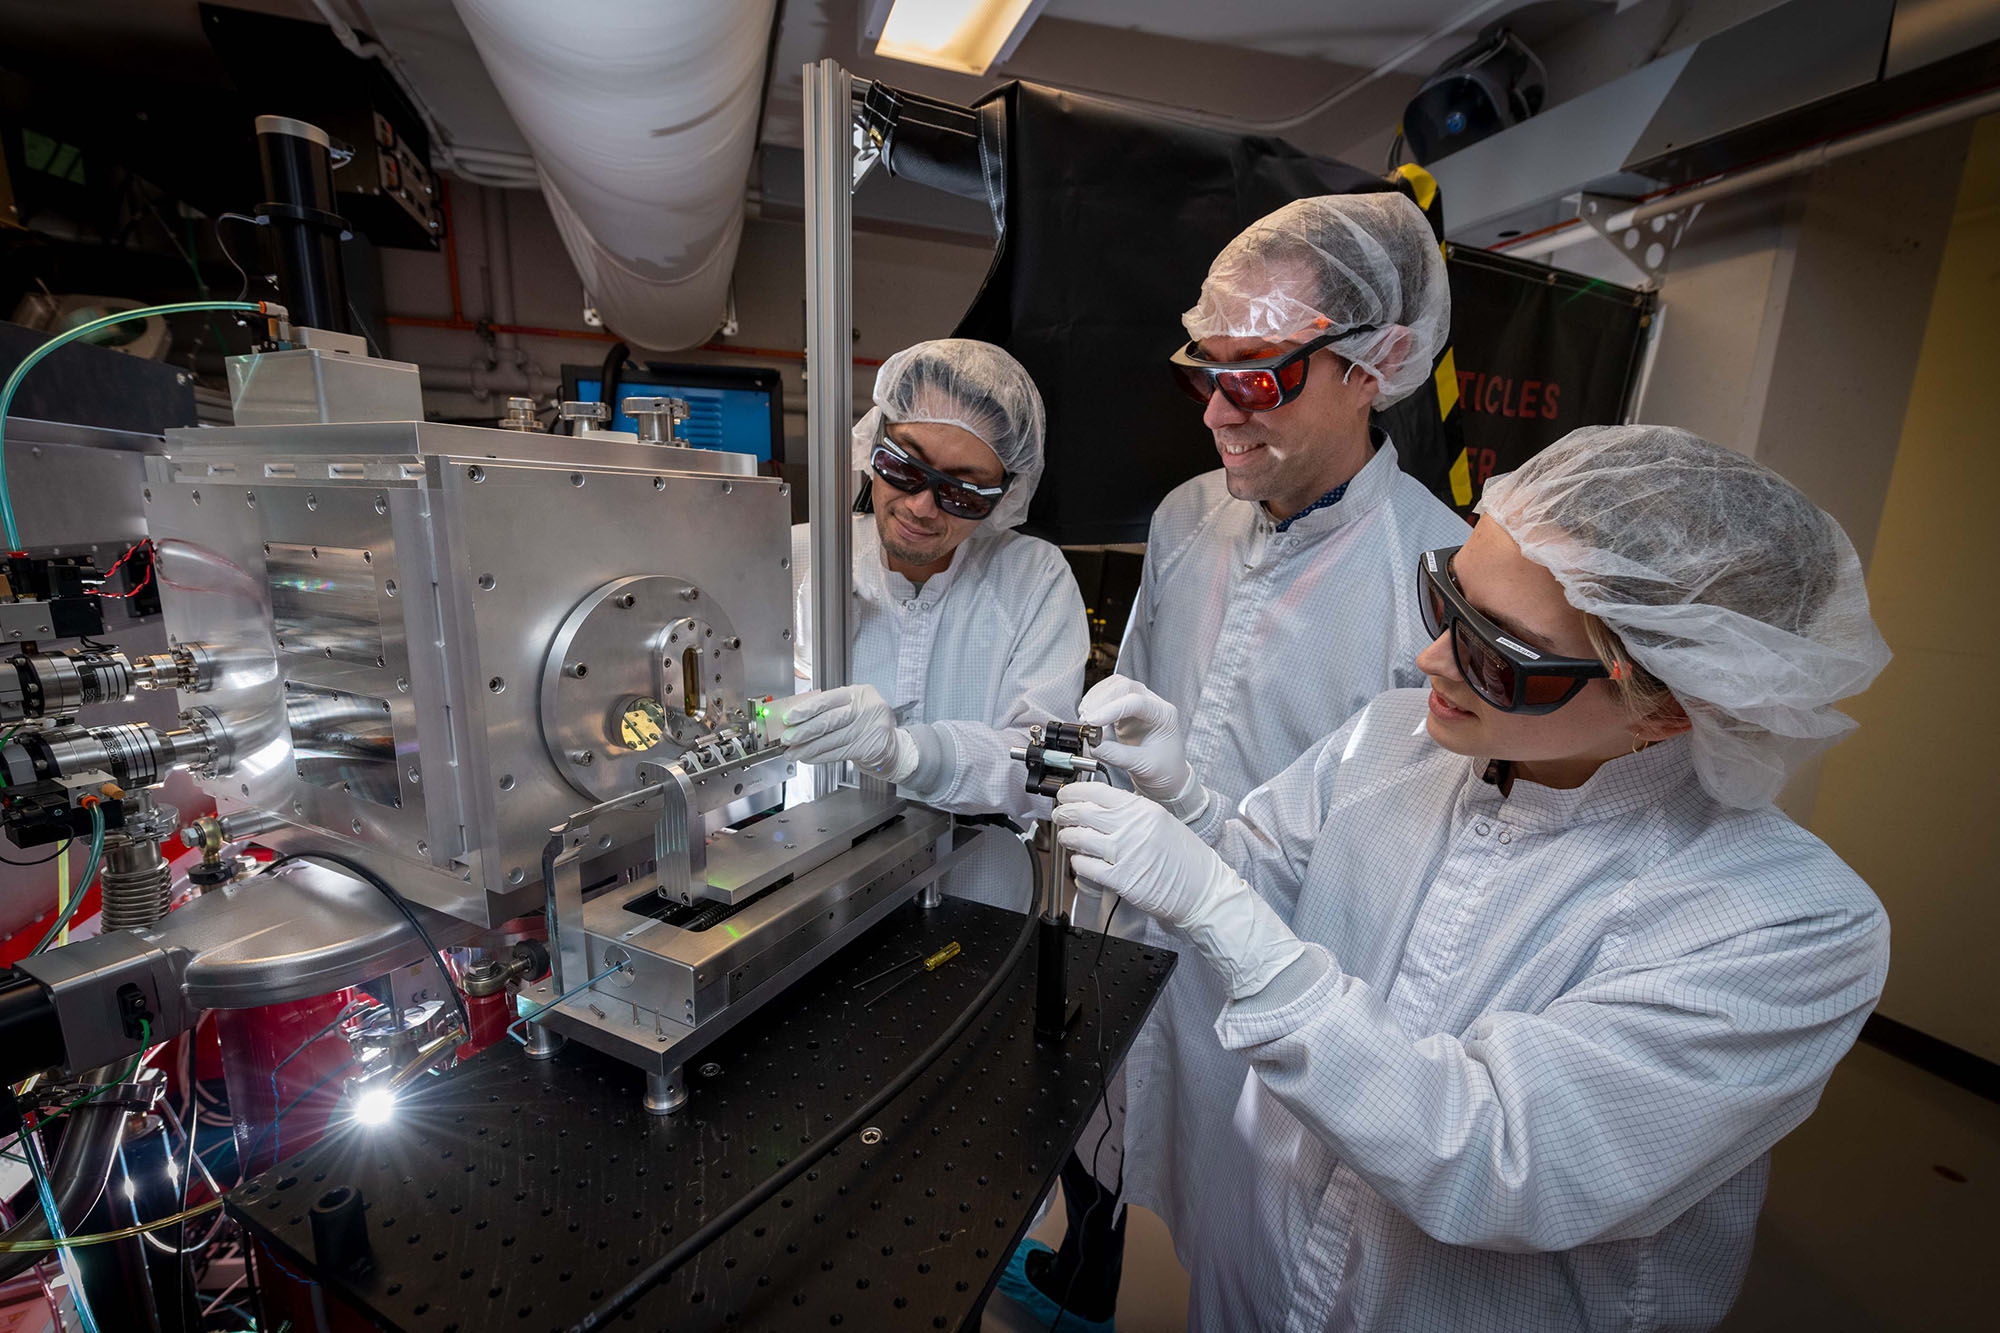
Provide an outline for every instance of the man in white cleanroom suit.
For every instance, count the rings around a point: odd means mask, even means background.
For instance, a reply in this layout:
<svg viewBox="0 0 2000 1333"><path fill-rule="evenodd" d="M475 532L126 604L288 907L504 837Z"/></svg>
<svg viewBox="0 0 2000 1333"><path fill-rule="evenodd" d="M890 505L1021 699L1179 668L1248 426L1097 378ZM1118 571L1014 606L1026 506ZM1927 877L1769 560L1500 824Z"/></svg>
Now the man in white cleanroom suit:
<svg viewBox="0 0 2000 1333"><path fill-rule="evenodd" d="M1211 428L1222 467L1181 485L1163 500L1151 523L1141 585L1117 668L1174 705L1198 779L1230 807L1383 690L1422 681L1413 661L1425 638L1407 588L1420 552L1464 540L1466 523L1405 471L1374 414L1420 389L1450 332L1450 294L1440 246L1423 214L1404 195L1391 192L1299 199L1251 225L1217 256L1184 323L1190 339L1171 367ZM1199 967L1180 967L1124 1066L1130 1095L1164 1098L1135 1133L1165 1137L1123 1163L1128 1194L1160 1210L1177 1237L1196 1232L1205 1201L1179 1193L1176 1176L1155 1177L1159 1153L1224 1132L1249 1065L1235 1053L1215 1049L1201 1079L1160 1084L1161 1054L1189 1042L1206 1043L1222 997L1215 978ZM1110 1318L1122 1248L1123 1208L1093 1197L1088 1166L1108 1187L1119 1181L1121 1136L1092 1124L1063 1180L1072 1229L1058 1258L1031 1241L1017 1255L1001 1287L1048 1322L1067 1295L1065 1329L1086 1329ZM1082 721L1131 728L1148 725L1141 701L1114 677L1083 702ZM1172 800L1142 768L1132 771L1141 791ZM1158 928L1135 916L1128 930L1165 944ZM1099 749L1105 759L1133 759L1114 744Z"/></svg>
<svg viewBox="0 0 2000 1333"><path fill-rule="evenodd" d="M852 763L916 801L962 814L1003 813L1022 823L1047 816L1051 801L1026 794L1026 771L1007 756L1010 746L1025 746L1029 724L1075 716L1090 645L1085 610L1073 574L1058 547L1012 530L1023 521L1043 467L1045 416L1040 395L1023 367L1003 350L980 341L948 339L917 344L889 358L877 373L873 408L853 429L853 463L866 476L871 512L854 521L851 685L797 696L783 703L784 740L802 761ZM944 879L948 893L1017 910L1026 906L1030 874L1026 851L1017 840L995 829ZM794 567L800 578L794 639L801 685L811 681L809 543L801 527L794 532Z"/></svg>

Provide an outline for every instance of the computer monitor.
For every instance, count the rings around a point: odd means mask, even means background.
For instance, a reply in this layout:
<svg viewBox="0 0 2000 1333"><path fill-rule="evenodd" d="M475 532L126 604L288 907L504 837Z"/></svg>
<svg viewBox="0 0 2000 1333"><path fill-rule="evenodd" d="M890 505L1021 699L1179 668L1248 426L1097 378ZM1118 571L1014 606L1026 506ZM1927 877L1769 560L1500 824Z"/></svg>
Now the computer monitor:
<svg viewBox="0 0 2000 1333"><path fill-rule="evenodd" d="M679 425L678 436L691 446L750 454L767 464L782 461L784 436L781 377L777 370L648 362L620 374L617 397L652 396L679 398L689 403L690 416ZM602 366L566 365L562 367L564 400L590 402L603 401ZM634 431L637 423L617 411L614 403L611 428Z"/></svg>

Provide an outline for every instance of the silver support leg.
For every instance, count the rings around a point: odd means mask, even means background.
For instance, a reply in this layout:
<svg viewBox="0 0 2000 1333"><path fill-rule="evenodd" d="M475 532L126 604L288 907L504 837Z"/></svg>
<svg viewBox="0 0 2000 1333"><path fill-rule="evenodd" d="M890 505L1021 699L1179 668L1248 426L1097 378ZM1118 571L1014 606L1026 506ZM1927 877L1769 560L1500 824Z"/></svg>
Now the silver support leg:
<svg viewBox="0 0 2000 1333"><path fill-rule="evenodd" d="M918 900L920 907L926 910L935 908L941 903L942 897L941 886L934 880L921 890Z"/></svg>
<svg viewBox="0 0 2000 1333"><path fill-rule="evenodd" d="M525 1052L530 1059L545 1060L555 1057L567 1040L564 1036L536 1023L528 1023L525 1028L526 1041Z"/></svg>
<svg viewBox="0 0 2000 1333"><path fill-rule="evenodd" d="M643 1104L647 1113L659 1116L670 1115L684 1105L688 1097L681 1067L677 1065L664 1073L649 1073Z"/></svg>
<svg viewBox="0 0 2000 1333"><path fill-rule="evenodd" d="M849 455L852 421L852 203L853 169L851 76L830 58L803 68L807 333L808 470L812 560L812 683L817 690L850 684L849 606L852 583L851 527L847 511L854 476ZM814 768L813 795L824 796L837 786L838 767L822 764Z"/></svg>

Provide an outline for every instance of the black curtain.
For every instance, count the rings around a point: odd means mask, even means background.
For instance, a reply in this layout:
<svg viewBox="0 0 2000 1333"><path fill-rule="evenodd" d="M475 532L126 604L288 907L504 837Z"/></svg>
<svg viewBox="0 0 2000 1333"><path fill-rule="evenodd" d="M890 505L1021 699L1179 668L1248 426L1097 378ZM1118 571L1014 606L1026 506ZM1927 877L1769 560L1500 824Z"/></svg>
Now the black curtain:
<svg viewBox="0 0 2000 1333"><path fill-rule="evenodd" d="M1049 414L1048 462L1026 529L1064 544L1144 541L1152 510L1174 485L1219 465L1199 408L1171 383L1165 358L1186 339L1179 316L1194 303L1211 259L1243 227L1288 202L1311 195L1403 190L1441 227L1434 184L1421 171L1388 180L1338 161L1310 156L1278 138L1242 136L1145 115L1108 102L1017 81L978 103L980 134L957 136L963 152L1004 164L1004 189L983 190L994 207L1000 237L986 281L955 332L1004 346L1024 364L1041 389ZM1408 470L1447 498L1451 465L1460 457L1455 412L1441 413L1434 382L1381 416ZM890 169L919 178L918 154L889 152Z"/></svg>

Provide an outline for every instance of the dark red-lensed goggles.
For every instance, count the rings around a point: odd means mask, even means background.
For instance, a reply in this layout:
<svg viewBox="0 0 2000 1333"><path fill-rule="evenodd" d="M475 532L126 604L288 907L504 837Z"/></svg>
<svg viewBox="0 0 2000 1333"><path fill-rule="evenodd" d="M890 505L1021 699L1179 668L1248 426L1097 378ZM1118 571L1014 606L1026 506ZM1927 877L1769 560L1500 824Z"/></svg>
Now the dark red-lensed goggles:
<svg viewBox="0 0 2000 1333"><path fill-rule="evenodd" d="M1572 699L1592 679L1607 678L1612 674L1600 660L1562 657L1544 653L1523 644L1470 605L1451 572L1451 561L1460 546L1424 552L1419 561L1419 598L1424 627L1434 640L1449 629L1456 664L1466 681L1484 701L1501 711L1538 715L1554 711Z"/></svg>
<svg viewBox="0 0 2000 1333"><path fill-rule="evenodd" d="M878 432L870 458L871 469L881 479L902 492L915 493L930 489L939 510L948 515L976 521L985 519L1011 486L1014 476L1006 474L998 486L983 486L932 468L914 459L888 434L886 422Z"/></svg>
<svg viewBox="0 0 2000 1333"><path fill-rule="evenodd" d="M1200 356L1197 342L1191 341L1169 358L1177 382L1190 397L1206 405L1217 391L1222 393L1227 401L1245 412L1271 411L1294 400L1303 389L1311 354L1339 339L1376 330L1377 325L1362 325L1324 334L1301 345L1263 358L1228 362L1211 361Z"/></svg>

